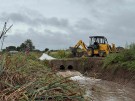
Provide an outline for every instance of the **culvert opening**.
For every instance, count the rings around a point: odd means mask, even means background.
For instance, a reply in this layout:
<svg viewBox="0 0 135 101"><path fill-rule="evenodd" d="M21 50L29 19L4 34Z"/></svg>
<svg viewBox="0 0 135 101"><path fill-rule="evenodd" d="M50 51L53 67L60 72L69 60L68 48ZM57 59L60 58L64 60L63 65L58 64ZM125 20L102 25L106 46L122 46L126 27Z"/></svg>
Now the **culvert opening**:
<svg viewBox="0 0 135 101"><path fill-rule="evenodd" d="M65 66L63 65L61 65L60 68L60 70L65 70Z"/></svg>
<svg viewBox="0 0 135 101"><path fill-rule="evenodd" d="M68 68L69 70L73 70L73 66L71 65L69 65Z"/></svg>

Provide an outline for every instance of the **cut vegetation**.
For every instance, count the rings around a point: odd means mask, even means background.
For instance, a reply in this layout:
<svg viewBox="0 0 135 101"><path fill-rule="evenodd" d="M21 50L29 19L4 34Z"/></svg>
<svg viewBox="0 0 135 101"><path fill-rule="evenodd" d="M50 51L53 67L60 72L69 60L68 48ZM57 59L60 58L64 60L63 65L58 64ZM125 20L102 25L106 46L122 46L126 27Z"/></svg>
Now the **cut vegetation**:
<svg viewBox="0 0 135 101"><path fill-rule="evenodd" d="M45 65L45 61L40 61L39 62L38 57L42 54L32 53L28 56L23 53L18 53L11 56L7 55L8 54L1 55L0 64L0 100L3 101L12 101L10 100L19 101L33 101L37 100L38 101L42 100L49 101L70 101L72 98L72 101L83 101L83 96L82 98L83 93L84 93L82 89L80 89L76 83L72 81L67 78L64 78L60 76L57 76L55 72L53 72L50 68Z"/></svg>

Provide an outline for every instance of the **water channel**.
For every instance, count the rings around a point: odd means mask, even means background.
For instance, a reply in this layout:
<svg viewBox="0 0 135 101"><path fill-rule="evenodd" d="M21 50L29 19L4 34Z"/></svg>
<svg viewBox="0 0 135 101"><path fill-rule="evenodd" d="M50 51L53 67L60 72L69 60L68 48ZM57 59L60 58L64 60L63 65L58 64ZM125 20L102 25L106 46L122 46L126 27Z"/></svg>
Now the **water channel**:
<svg viewBox="0 0 135 101"><path fill-rule="evenodd" d="M121 85L113 82L100 79L96 79L91 77L86 77L84 76L80 73L76 71L63 71L65 72L61 71L63 72L58 72L58 75L61 75L65 77L68 76L73 76L70 79L79 83L79 85L84 87L86 89L84 97L86 98L84 99L90 99L87 101L135 101L135 89L134 89L130 87L125 85Z"/></svg>

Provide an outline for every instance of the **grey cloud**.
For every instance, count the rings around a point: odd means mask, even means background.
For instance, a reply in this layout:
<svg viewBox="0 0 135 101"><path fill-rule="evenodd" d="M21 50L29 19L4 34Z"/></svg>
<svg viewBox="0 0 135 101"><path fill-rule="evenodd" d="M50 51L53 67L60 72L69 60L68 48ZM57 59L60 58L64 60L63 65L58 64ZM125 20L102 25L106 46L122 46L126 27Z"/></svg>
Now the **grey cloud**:
<svg viewBox="0 0 135 101"><path fill-rule="evenodd" d="M80 4L85 4L89 5L94 3L95 4L99 4L97 3L102 4L106 4L109 3L107 4L112 3L117 4L117 3L121 3L126 2L124 3L135 1L133 0L112 0L114 1L106 0L70 0L68 1ZM107 6L109 5L105 5Z"/></svg>
<svg viewBox="0 0 135 101"><path fill-rule="evenodd" d="M67 27L69 23L67 19L59 19L55 17L51 18L44 18L38 19L38 18L34 20L37 22L41 24L49 25L49 26L62 27Z"/></svg>
<svg viewBox="0 0 135 101"><path fill-rule="evenodd" d="M70 37L67 35L62 34L64 33L58 32L53 32L50 30L46 30L43 32L42 33L34 30L35 29L30 28L26 33L19 33L21 34L16 33L13 35L7 35L9 36L5 39L5 43L4 45L5 47L11 45L19 46L19 45L27 39L31 39L36 47L37 49L41 49L42 50L46 48L55 49L64 49L68 48L68 47L70 44Z"/></svg>
<svg viewBox="0 0 135 101"><path fill-rule="evenodd" d="M11 21L13 23L22 24L22 23L35 26L35 25L39 25L38 24L35 20L34 22L33 19L30 19L29 16L26 15L18 12L19 13L2 13L2 17L0 19L4 21L7 21L7 19Z"/></svg>
<svg viewBox="0 0 135 101"><path fill-rule="evenodd" d="M20 12L12 13L7 13L3 15L3 17L7 17L7 16L15 23L20 24L24 23L30 27L31 28L26 31L28 32L22 32L22 33L18 35L17 31L14 35L9 35L6 40L6 43L11 44L9 43L15 44L20 41L21 42L25 41L27 38L32 39L37 48L43 49L47 47L52 49L59 48L67 48L71 46L75 45L78 40L81 39L86 43L88 44L89 40L88 36L95 35L103 35L107 37L109 42L113 42L117 44L115 45L123 45L123 47L127 41L129 43L134 41L135 33L135 29L134 31L135 25L135 20L134 22L135 14L135 2L132 0L111 0L113 1L107 0L70 0L71 4L73 5L77 3L78 7L82 9L87 12L86 16L82 18L83 17L74 18L74 14L70 14L68 15L72 15L74 19L76 19L71 25L71 20L68 18L63 19L58 17L47 17L44 15L33 12L21 14ZM45 28L44 31L40 32L40 31L34 29L38 26L40 30L41 25L42 26L51 26L59 29L59 31L53 31L50 27L50 29ZM63 30L69 34L64 33L60 30Z"/></svg>
<svg viewBox="0 0 135 101"><path fill-rule="evenodd" d="M17 12L13 13L2 13L2 15L3 15L0 19L6 21L6 19L8 19L12 21L10 22L17 23L23 23L30 26L34 26L32 27L37 26L35 27L39 26L39 27L43 25L44 26L52 26L57 27L61 27L65 28L63 27L68 27L69 23L67 19L59 19L55 17L49 18L43 17L45 16L40 16L34 17L31 15L30 14L32 13L25 13L21 12L23 13ZM36 15L36 14L34 11L35 15Z"/></svg>
<svg viewBox="0 0 135 101"><path fill-rule="evenodd" d="M91 19L85 18L83 18L81 19L79 21L78 20L74 26L77 30L84 31L91 31L95 29L97 29L97 25L99 29L100 23L96 22Z"/></svg>

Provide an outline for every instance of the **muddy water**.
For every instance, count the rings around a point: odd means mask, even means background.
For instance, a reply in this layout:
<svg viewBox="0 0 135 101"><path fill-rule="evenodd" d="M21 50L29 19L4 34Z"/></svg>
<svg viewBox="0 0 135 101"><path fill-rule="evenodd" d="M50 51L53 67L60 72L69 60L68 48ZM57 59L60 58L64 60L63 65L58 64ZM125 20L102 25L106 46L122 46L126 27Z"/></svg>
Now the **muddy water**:
<svg viewBox="0 0 135 101"><path fill-rule="evenodd" d="M122 85L112 82L99 79L92 78L90 77L86 77L84 76L80 73L76 71L67 71L63 72L58 72L58 75L61 75L65 77L68 76L73 76L70 79L77 82L86 89L85 96L84 94L85 99L89 99L86 101L135 101L135 89L133 89L129 87L125 86L127 85Z"/></svg>

